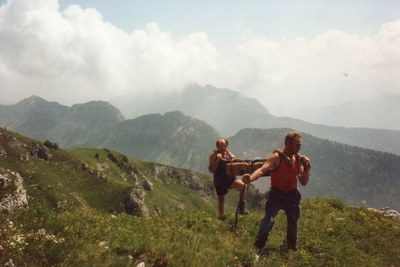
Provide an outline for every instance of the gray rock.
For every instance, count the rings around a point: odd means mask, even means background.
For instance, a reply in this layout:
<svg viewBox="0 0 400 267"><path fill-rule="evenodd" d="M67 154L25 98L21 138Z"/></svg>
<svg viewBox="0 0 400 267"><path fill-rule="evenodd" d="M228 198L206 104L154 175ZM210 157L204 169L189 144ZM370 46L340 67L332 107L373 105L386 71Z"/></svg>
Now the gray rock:
<svg viewBox="0 0 400 267"><path fill-rule="evenodd" d="M32 145L30 149L30 154L44 160L49 160L53 157L52 156L48 151L48 147L47 149L44 145L40 145L36 144L34 145Z"/></svg>
<svg viewBox="0 0 400 267"><path fill-rule="evenodd" d="M15 267L15 264L14 264L12 259L10 257L9 261L4 264L4 266L11 267Z"/></svg>
<svg viewBox="0 0 400 267"><path fill-rule="evenodd" d="M8 170L0 169L0 210L4 210L11 211L17 208L28 207L28 203L26 191L23 185L23 180L19 173L15 173Z"/></svg>
<svg viewBox="0 0 400 267"><path fill-rule="evenodd" d="M143 181L143 188L146 190L152 191L153 189L153 183L150 181L146 179Z"/></svg>
<svg viewBox="0 0 400 267"><path fill-rule="evenodd" d="M99 171L105 171L109 169L110 169L110 167L108 163L106 162L102 163L96 163L96 166Z"/></svg>
<svg viewBox="0 0 400 267"><path fill-rule="evenodd" d="M134 188L128 196L124 199L125 211L129 214L139 216L146 216L149 214L148 209L145 204L145 193L142 189Z"/></svg>
<svg viewBox="0 0 400 267"><path fill-rule="evenodd" d="M385 207L378 210L373 208L368 208L368 210L380 213L384 216L386 217L395 218L400 218L400 212L396 211L398 210L390 209L389 207Z"/></svg>

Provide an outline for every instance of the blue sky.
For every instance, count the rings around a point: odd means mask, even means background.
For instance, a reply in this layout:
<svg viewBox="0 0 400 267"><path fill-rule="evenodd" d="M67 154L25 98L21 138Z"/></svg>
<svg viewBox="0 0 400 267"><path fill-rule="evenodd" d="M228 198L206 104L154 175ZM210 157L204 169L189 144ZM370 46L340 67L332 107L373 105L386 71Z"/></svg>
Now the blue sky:
<svg viewBox="0 0 400 267"><path fill-rule="evenodd" d="M309 106L337 105L348 101L369 98L385 93L400 93L398 72L400 59L400 1L310 1L155 1L55 0L0 0L0 103L9 104L34 94L68 105L96 99L118 103L119 99L125 99L140 94L156 94L179 90L192 82L240 91L247 96L256 98L275 114L288 115L298 109Z"/></svg>
<svg viewBox="0 0 400 267"><path fill-rule="evenodd" d="M237 40L242 31L247 31L252 34L261 34L273 39L292 38L300 36L311 37L331 29L335 29L362 35L372 35L376 33L382 23L399 19L400 9L400 1L395 0L373 1L369 0L355 1L326 1L321 0L293 1L242 1L235 0L229 1L161 1L136 1L122 0L115 2L107 0L59 0L60 8L64 9L73 3L85 8L95 8L103 15L104 19L129 32L142 27L151 22L157 22L163 30L170 32L177 38L181 38L193 32L202 31L207 32L212 40Z"/></svg>

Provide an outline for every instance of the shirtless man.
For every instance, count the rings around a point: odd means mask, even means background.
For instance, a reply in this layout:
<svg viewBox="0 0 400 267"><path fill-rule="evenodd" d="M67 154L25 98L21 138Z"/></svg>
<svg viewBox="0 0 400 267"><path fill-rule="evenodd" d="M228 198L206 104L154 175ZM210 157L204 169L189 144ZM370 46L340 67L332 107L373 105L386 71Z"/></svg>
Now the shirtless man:
<svg viewBox="0 0 400 267"><path fill-rule="evenodd" d="M219 219L224 220L226 219L224 212L225 195L232 186L240 190L240 195L239 214L247 214L245 204L245 186L244 182L240 179L238 179L234 176L226 174L226 162L231 160L236 157L227 149L228 144L228 140L221 138L216 141L216 150L212 151L212 152L209 158L209 171L213 174L214 180L214 184L218 198L218 205Z"/></svg>

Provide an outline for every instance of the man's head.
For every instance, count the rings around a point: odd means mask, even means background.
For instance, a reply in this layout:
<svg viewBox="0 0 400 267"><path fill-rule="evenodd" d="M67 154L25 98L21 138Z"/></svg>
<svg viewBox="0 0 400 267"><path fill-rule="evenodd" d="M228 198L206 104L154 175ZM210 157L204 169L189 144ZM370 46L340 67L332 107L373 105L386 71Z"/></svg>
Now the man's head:
<svg viewBox="0 0 400 267"><path fill-rule="evenodd" d="M228 144L228 140L224 138L219 138L218 140L217 138L216 145L217 149L219 152L223 152L226 151Z"/></svg>
<svg viewBox="0 0 400 267"><path fill-rule="evenodd" d="M299 132L293 131L291 131L286 135L285 140L285 150L290 150L288 151L294 154L297 154L301 148L302 140L301 141L302 136Z"/></svg>

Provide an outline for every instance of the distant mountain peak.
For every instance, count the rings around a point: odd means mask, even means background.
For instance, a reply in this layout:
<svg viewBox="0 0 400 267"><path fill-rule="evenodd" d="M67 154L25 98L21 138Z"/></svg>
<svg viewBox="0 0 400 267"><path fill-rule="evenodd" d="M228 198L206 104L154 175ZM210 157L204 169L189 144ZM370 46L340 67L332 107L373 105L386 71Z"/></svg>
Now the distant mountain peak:
<svg viewBox="0 0 400 267"><path fill-rule="evenodd" d="M89 102L71 105L70 110L71 114L79 114L77 115L81 116L84 114L93 115L93 117L100 117L107 118L121 122L121 121L125 120L124 116L122 114L119 109L118 109L110 103L105 101L89 101Z"/></svg>
<svg viewBox="0 0 400 267"><path fill-rule="evenodd" d="M177 110L175 111L171 111L164 113L163 117L164 116L169 117L179 117L177 118L184 117L188 117L181 111Z"/></svg>
<svg viewBox="0 0 400 267"><path fill-rule="evenodd" d="M106 101L98 100L92 100L94 101L89 101L84 103L80 103L72 105L73 106L77 106L75 107L82 106L89 106L94 107L98 106L111 107L115 107L112 104Z"/></svg>
<svg viewBox="0 0 400 267"><path fill-rule="evenodd" d="M31 96L22 100L18 102L14 105L10 105L12 106L26 110L32 109L37 109L37 108L41 109L46 107L47 108L49 107L58 109L63 110L67 109L67 106L62 105L57 102L51 102L41 97L34 95Z"/></svg>
<svg viewBox="0 0 400 267"><path fill-rule="evenodd" d="M50 102L46 100L45 99L35 95L33 95L29 97L22 100L17 103L17 105L20 104L32 104L45 102L48 103Z"/></svg>

